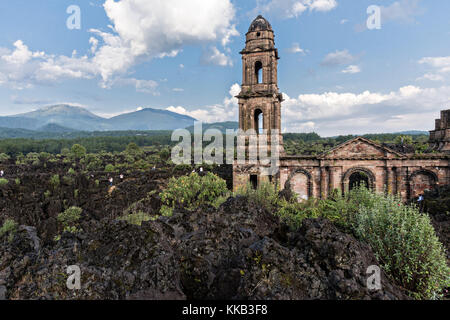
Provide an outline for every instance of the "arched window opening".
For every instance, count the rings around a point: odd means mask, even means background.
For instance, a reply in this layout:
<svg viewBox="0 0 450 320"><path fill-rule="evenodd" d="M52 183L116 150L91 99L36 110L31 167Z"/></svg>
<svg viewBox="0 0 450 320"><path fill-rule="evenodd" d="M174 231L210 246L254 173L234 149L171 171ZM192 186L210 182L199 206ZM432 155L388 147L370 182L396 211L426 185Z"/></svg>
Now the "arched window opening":
<svg viewBox="0 0 450 320"><path fill-rule="evenodd" d="M350 191L358 187L364 186L365 188L369 188L369 179L368 175L363 172L362 172L359 171L352 174L349 179L349 189Z"/></svg>
<svg viewBox="0 0 450 320"><path fill-rule="evenodd" d="M262 63L259 61L258 60L255 64L255 73L257 84L263 83L263 72L262 67L263 69Z"/></svg>
<svg viewBox="0 0 450 320"><path fill-rule="evenodd" d="M264 129L264 117L263 113L260 109L256 109L255 111L254 118L255 123L254 124L254 128L256 133L258 134L262 134Z"/></svg>

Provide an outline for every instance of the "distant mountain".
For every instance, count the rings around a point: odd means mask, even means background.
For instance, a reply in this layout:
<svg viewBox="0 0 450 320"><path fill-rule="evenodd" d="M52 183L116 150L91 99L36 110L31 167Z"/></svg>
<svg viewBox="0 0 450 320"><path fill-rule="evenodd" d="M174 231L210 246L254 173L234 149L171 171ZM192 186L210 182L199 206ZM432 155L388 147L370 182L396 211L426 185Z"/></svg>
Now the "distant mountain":
<svg viewBox="0 0 450 320"><path fill-rule="evenodd" d="M111 129L118 130L172 130L180 128L185 128L191 126L196 121L194 118L165 110L147 108L142 110L130 113L124 114L108 119L107 123L111 126Z"/></svg>
<svg viewBox="0 0 450 320"><path fill-rule="evenodd" d="M416 130L413 130L409 131L404 131L395 133L395 134L402 135L429 135L429 132L427 131L420 131Z"/></svg>
<svg viewBox="0 0 450 320"><path fill-rule="evenodd" d="M78 130L73 129L61 126L55 123L50 123L40 128L37 130L41 132L52 133L64 133L77 132Z"/></svg>
<svg viewBox="0 0 450 320"><path fill-rule="evenodd" d="M0 127L7 128L34 130L62 133L61 132L81 131L136 130L171 130L188 127L194 125L195 119L187 116L168 111L148 108L138 111L120 115L109 119L98 116L83 108L63 104L43 108L35 111L12 116L0 117Z"/></svg>

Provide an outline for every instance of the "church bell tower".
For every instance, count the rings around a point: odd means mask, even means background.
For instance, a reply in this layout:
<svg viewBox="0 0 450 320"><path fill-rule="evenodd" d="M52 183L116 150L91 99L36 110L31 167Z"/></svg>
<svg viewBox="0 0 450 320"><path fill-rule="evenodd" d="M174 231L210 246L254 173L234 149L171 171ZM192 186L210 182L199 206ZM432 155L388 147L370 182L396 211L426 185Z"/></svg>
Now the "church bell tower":
<svg viewBox="0 0 450 320"><path fill-rule="evenodd" d="M279 144L278 149L280 154L284 154L283 143L281 132L281 103L283 99L278 87L277 80L278 50L275 48L274 33L270 24L266 19L259 15L252 23L246 35L246 47L240 52L242 56L243 72L242 90L237 97L239 100L239 129L246 131L250 129L255 130L256 134L262 134L264 129L267 136L269 147L271 142L271 135L275 133L274 130L278 130L279 140Z"/></svg>

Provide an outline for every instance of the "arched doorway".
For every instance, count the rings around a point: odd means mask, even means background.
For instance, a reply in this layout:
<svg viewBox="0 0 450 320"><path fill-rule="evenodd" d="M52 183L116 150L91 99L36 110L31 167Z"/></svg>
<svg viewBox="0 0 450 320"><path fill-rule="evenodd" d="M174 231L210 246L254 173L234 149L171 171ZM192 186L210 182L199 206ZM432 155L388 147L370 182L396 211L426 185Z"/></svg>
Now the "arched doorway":
<svg viewBox="0 0 450 320"><path fill-rule="evenodd" d="M312 195L312 185L311 174L307 171L303 169L297 169L292 172L286 181L285 188L291 190L297 197L299 201L304 201L309 199Z"/></svg>
<svg viewBox="0 0 450 320"><path fill-rule="evenodd" d="M409 180L409 187L410 191L409 194L412 199L416 198L420 195L427 191L433 190L436 186L438 181L437 175L433 172L426 170L421 170L413 173Z"/></svg>
<svg viewBox="0 0 450 320"><path fill-rule="evenodd" d="M357 168L353 168L347 171L344 175L342 181L342 191L345 193L350 191L358 186L363 185L370 189L374 189L375 183L375 175L369 169L362 167Z"/></svg>
<svg viewBox="0 0 450 320"><path fill-rule="evenodd" d="M361 171L357 171L357 172L352 173L349 178L349 191L350 191L358 187L363 186L367 188L369 188L369 178L367 174Z"/></svg>

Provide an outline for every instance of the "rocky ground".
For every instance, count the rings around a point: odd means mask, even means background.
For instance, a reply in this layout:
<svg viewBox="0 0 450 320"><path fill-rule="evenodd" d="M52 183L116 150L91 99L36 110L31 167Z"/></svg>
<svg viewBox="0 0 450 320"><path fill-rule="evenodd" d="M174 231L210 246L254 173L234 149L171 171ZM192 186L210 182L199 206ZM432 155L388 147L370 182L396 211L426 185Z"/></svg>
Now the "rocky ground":
<svg viewBox="0 0 450 320"><path fill-rule="evenodd" d="M34 166L3 165L9 184L0 185L0 225L8 218L13 218L20 226L13 239L0 238L0 298L13 299L407 299L403 292L382 273L382 291L367 290L367 267L378 264L370 248L323 219L306 220L300 230L292 232L266 209L249 205L247 199L241 197L228 199L219 209L209 208L194 212L176 211L173 216L145 222L140 226L117 220L132 206L149 214L157 214L161 206L158 194L167 184L169 177L191 173L192 168L166 166L143 172L126 173L122 181L118 173L90 172L67 174L71 164L56 163ZM440 202L450 203L442 198L444 193L427 197L426 207L431 211L437 231L448 249L449 220ZM81 232L77 234L63 233L59 242L53 238L62 231L56 219L57 215L70 206L82 207ZM78 265L81 270L81 290L69 290L66 285L69 265ZM230 167L222 166L211 169L231 183ZM50 182L55 173L61 177L58 187ZM109 190L108 179L114 176L114 191Z"/></svg>
<svg viewBox="0 0 450 320"><path fill-rule="evenodd" d="M55 245L44 245L33 227L21 227L11 243L4 239L0 247L0 284L8 299L406 299L401 290L390 283L383 273L382 280L382 290L371 292L366 287L366 267L378 264L369 247L360 243L350 236L343 233L326 220L307 220L298 232L291 233L272 215L261 208L250 207L245 198L231 198L217 210L211 209L193 213L177 212L170 218L164 218L138 226L106 218L82 223L83 232L77 236L65 233ZM66 268L70 265L78 265L82 273L81 281L82 290L69 291L66 286Z"/></svg>

